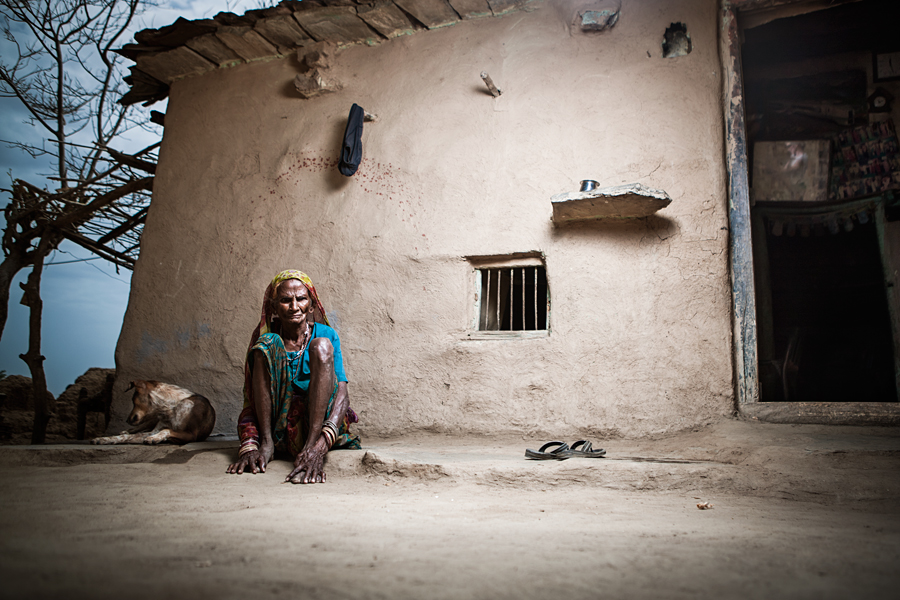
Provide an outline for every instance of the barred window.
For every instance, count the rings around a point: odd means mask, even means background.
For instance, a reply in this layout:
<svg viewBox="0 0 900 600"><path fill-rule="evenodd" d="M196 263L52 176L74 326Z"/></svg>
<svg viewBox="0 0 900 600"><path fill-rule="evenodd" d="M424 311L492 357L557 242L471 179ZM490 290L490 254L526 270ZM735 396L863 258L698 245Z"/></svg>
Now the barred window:
<svg viewBox="0 0 900 600"><path fill-rule="evenodd" d="M479 269L481 284L479 324L478 329L482 331L518 331L545 330L547 322L547 281L544 266L533 267L491 268Z"/></svg>
<svg viewBox="0 0 900 600"><path fill-rule="evenodd" d="M513 332L544 331L548 330L549 292L546 270L541 257L525 255L517 257L496 257L490 262L485 256L476 260L470 259L475 267L476 316L475 330L487 332Z"/></svg>

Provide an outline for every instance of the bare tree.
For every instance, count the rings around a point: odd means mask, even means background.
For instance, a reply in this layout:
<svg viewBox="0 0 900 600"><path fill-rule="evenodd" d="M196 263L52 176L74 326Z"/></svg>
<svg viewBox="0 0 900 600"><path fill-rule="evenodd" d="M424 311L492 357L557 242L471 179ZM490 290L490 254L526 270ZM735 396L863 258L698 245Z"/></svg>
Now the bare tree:
<svg viewBox="0 0 900 600"><path fill-rule="evenodd" d="M14 179L5 213L6 225L2 238L4 259L0 266L0 337L6 325L11 279L23 268L32 266L21 302L30 308L28 351L21 356L31 370L36 408L32 443L43 443L50 412L41 352L41 314L40 282L45 259L65 238L124 268L132 268L139 248L140 235L152 185L158 143L131 155L110 148L117 138L138 123L116 99L123 92L120 59L113 51L147 0L0 0L3 35L15 52L5 53L0 63L0 96L17 98L28 111L30 122L49 142L2 140L36 158L50 158L55 171L46 178L54 184L45 186Z"/></svg>

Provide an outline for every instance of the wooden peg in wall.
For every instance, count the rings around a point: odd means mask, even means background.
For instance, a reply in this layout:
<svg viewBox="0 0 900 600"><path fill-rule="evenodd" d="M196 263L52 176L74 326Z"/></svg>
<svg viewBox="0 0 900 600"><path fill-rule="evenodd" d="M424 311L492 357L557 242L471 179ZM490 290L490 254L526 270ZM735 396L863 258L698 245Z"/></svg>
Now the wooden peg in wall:
<svg viewBox="0 0 900 600"><path fill-rule="evenodd" d="M480 76L484 82L488 89L491 95L496 98L500 96L502 92L498 89L487 72L483 71Z"/></svg>

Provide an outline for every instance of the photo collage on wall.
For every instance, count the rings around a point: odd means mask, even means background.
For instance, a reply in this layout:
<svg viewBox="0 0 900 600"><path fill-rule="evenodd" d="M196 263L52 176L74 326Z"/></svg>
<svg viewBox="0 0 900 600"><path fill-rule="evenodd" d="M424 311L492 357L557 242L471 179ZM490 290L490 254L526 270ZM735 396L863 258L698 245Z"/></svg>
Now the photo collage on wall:
<svg viewBox="0 0 900 600"><path fill-rule="evenodd" d="M857 198L880 193L887 190L900 189L900 147L892 120L888 120L843 131L832 139L832 169L829 199L837 200Z"/></svg>

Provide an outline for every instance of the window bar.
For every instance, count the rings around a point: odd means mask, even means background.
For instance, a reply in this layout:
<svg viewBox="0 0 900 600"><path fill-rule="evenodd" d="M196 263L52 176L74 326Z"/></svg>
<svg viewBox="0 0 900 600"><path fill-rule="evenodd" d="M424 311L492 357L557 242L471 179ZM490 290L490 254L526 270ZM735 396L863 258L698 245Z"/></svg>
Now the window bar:
<svg viewBox="0 0 900 600"><path fill-rule="evenodd" d="M544 328L549 330L549 319L550 311L551 307L550 306L549 285L546 280L546 272L545 275L545 282L548 286L548 291L546 297L543 301L545 304L545 315Z"/></svg>
<svg viewBox="0 0 900 600"><path fill-rule="evenodd" d="M514 330L514 318L513 320L514 311L513 307L514 303L514 296L513 292L514 282L514 269L510 268L509 275L510 279L509 280L509 329L510 331Z"/></svg>
<svg viewBox="0 0 900 600"><path fill-rule="evenodd" d="M522 318L521 320L522 324L522 328L523 332L526 328L525 317L526 308L525 303L525 268L521 268L521 277L522 283L521 287L522 293L521 292L522 302L521 312Z"/></svg>
<svg viewBox="0 0 900 600"><path fill-rule="evenodd" d="M534 329L536 330L540 329L538 325L538 268L534 268Z"/></svg>
<svg viewBox="0 0 900 600"><path fill-rule="evenodd" d="M497 284L497 291L496 296L497 296L495 304L496 308L496 330L500 330L500 299L501 277L501 272L498 268L496 271L498 273Z"/></svg>
<svg viewBox="0 0 900 600"><path fill-rule="evenodd" d="M487 276L486 286L486 290L484 298L484 305L481 316L483 323L481 330L488 330L489 320L490 294L490 284L491 276L490 278L491 269L485 269L484 272Z"/></svg>

